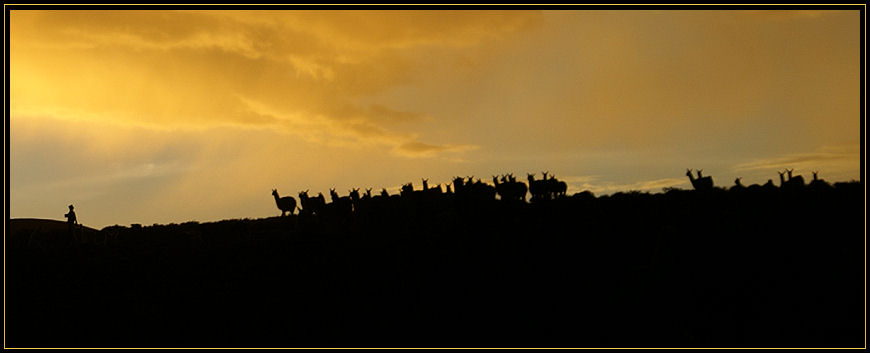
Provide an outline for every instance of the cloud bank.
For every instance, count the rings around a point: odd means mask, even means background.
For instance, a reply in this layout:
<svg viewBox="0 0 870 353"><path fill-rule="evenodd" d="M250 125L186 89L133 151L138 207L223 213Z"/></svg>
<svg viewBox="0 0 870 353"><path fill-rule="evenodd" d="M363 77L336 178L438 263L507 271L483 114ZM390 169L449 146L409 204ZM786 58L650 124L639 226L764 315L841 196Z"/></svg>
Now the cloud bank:
<svg viewBox="0 0 870 353"><path fill-rule="evenodd" d="M404 157L429 157L468 150L470 145L420 141L413 124L426 120L425 112L404 110L364 100L367 96L404 84L409 84L439 70L453 71L460 67L459 51L497 41L532 25L540 14L523 11L428 11L422 12L392 11L19 11L12 13L11 59L12 114L18 116L46 115L85 121L118 121L166 129L181 128L194 129L225 125L278 130L312 142L344 145L375 144Z"/></svg>

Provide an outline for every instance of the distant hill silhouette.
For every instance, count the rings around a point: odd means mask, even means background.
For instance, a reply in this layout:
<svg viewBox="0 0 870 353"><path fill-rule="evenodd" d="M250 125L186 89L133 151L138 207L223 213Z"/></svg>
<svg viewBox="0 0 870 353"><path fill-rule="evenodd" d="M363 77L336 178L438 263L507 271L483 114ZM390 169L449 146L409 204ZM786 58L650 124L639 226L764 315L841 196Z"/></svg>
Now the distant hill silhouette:
<svg viewBox="0 0 870 353"><path fill-rule="evenodd" d="M74 229L74 233L70 235L70 228L66 221L53 220L49 219L23 218L10 219L7 225L7 243L11 246L23 246L44 249L47 247L62 248L69 246L73 242L96 242L101 232L95 229L81 225L76 225ZM105 238L101 239L105 243Z"/></svg>
<svg viewBox="0 0 870 353"><path fill-rule="evenodd" d="M54 232L59 231L67 232L68 226L66 221L48 219L28 218L13 218L9 220L7 229L9 233L14 234L20 231ZM97 233L98 230L86 226L82 226L85 231Z"/></svg>
<svg viewBox="0 0 870 353"><path fill-rule="evenodd" d="M11 235L29 233L61 233L68 234L68 225L66 221L48 219L28 218L14 218L9 220L7 230ZM99 232L99 230L82 225L79 229L88 234L95 234Z"/></svg>

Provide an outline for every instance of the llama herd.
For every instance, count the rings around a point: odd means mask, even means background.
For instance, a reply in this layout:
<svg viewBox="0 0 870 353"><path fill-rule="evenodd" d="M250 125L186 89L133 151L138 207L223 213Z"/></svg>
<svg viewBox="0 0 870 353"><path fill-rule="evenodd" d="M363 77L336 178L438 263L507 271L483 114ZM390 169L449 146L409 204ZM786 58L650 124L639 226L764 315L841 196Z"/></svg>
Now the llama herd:
<svg viewBox="0 0 870 353"><path fill-rule="evenodd" d="M300 215L325 214L340 216L346 216L363 211L370 205L378 205L390 200L414 200L437 205L452 201L464 203L498 200L514 202L525 202L527 194L531 194L530 202L537 202L551 200L566 196L567 184L548 172L543 172L543 178L537 181L534 174L527 174L528 184L517 180L513 173L492 177L492 185L474 177L454 177L452 183L440 184L430 187L427 179L422 179L422 190L415 190L413 183L404 184L401 188L399 194L390 194L385 187L378 195L372 195L371 187L361 194L358 188L350 190L347 196L340 196L335 189L330 189L331 202L327 202L323 194L319 193L315 196L309 196L309 189L298 193L299 203L291 196L280 196L275 188L272 193L281 215L293 214L298 207Z"/></svg>
<svg viewBox="0 0 870 353"><path fill-rule="evenodd" d="M748 186L744 186L741 181L742 178L738 177L734 180L735 185L728 190L732 191L768 189L799 190L805 187L813 189L825 189L833 187L829 183L822 179L818 178L819 171L812 171L813 179L808 185L802 175L793 176L794 169L786 169L782 171L777 171L781 182L778 188L770 178L764 185L755 184ZM708 191L714 189L714 183L711 176L702 176L702 169L696 170L697 178L692 175L692 169L687 169L686 173L694 189L700 191Z"/></svg>
<svg viewBox="0 0 870 353"><path fill-rule="evenodd" d="M474 177L454 177L452 183L440 184L430 187L427 179L422 179L422 190L415 190L413 183L404 184L400 189L399 194L390 194L384 187L378 195L373 195L370 188L361 194L358 188L350 190L347 196L340 196L335 189L330 189L330 203L321 192L314 196L309 196L309 189L298 193L299 203L291 196L281 197L274 188L272 194L282 215L291 214L298 208L300 215L327 214L338 216L347 216L364 211L370 206L383 204L387 200L414 200L433 205L443 204L447 202L458 202L464 204L497 200L525 203L527 195L531 195L529 201L534 203L567 197L567 183L559 180L548 172L542 172L542 179L535 179L536 174L527 174L527 182L519 181L512 173L492 177L492 185ZM741 182L741 178L736 178L730 191L771 189L796 190L806 187L816 189L833 187L818 176L818 171L812 171L813 179L808 185L801 175L793 175L793 168L778 172L781 184L777 187L771 179L763 185L754 184L746 187ZM686 175L695 191L710 191L717 189L711 176L704 176L702 168L694 172L687 168Z"/></svg>

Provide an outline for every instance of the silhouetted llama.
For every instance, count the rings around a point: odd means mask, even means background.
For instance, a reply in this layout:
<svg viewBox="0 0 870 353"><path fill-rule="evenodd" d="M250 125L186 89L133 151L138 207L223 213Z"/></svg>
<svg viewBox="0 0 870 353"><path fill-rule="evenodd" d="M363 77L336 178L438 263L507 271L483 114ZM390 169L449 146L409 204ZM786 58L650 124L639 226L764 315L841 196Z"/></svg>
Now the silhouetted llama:
<svg viewBox="0 0 870 353"><path fill-rule="evenodd" d="M535 174L527 174L527 178L529 184L528 189L532 196L531 201L540 201L547 198L547 194L545 184L545 180L535 180L534 178Z"/></svg>
<svg viewBox="0 0 870 353"><path fill-rule="evenodd" d="M353 211L353 204L351 198L348 196L339 196L333 187L330 190L331 202L329 205L330 210L333 216L343 218L349 217Z"/></svg>
<svg viewBox="0 0 870 353"><path fill-rule="evenodd" d="M296 206L296 200L290 196L280 197L276 189L273 189L272 194L274 197L277 206L281 212L281 216L284 216L288 211L293 216Z"/></svg>
<svg viewBox="0 0 870 353"><path fill-rule="evenodd" d="M702 170L698 170L698 177L697 179L693 177L692 172L691 174L692 169L688 169L686 174L689 178L694 189L698 191L705 191L712 190L714 184L711 176L703 177L702 174Z"/></svg>
<svg viewBox="0 0 870 353"><path fill-rule="evenodd" d="M442 192L441 186L439 184L434 187L430 188L428 184L428 179L422 179L423 187L423 193L428 200L437 200L441 196Z"/></svg>
<svg viewBox="0 0 870 353"><path fill-rule="evenodd" d="M510 200L525 201L525 197L528 189L525 183L517 182L515 178L512 174L508 174L501 177L501 183L499 183L499 179L495 176L493 176L493 183L495 184L496 192L501 198L503 200Z"/></svg>
<svg viewBox="0 0 870 353"><path fill-rule="evenodd" d="M805 182L803 177L801 175L795 176L793 178L792 172L793 174L794 169L786 169L789 178L787 183L793 187L797 187L797 188L805 186Z"/></svg>
<svg viewBox="0 0 870 353"><path fill-rule="evenodd" d="M323 208L325 205L325 199L322 193L318 193L318 196L314 197L308 197L308 189L299 193L300 202L302 207L301 206L300 214L305 214L309 215L314 214L318 214L322 213Z"/></svg>
<svg viewBox="0 0 870 353"><path fill-rule="evenodd" d="M349 191L349 197L353 206L354 212L357 209L361 200L361 197L359 192L359 188L354 188L350 190ZM370 193L371 189L367 189L367 194L369 199L371 197Z"/></svg>
<svg viewBox="0 0 870 353"><path fill-rule="evenodd" d="M730 188L730 191L738 191L746 189L746 187L742 184L741 180L742 178L741 177L737 177L734 182L736 184Z"/></svg>
<svg viewBox="0 0 870 353"><path fill-rule="evenodd" d="M466 181L459 177L455 177L453 181L454 191L457 202L461 204L485 202L491 200L495 200L496 188L483 182L479 179L475 181L473 176L469 176Z"/></svg>
<svg viewBox="0 0 870 353"><path fill-rule="evenodd" d="M819 179L818 176L819 171L812 171L813 176L813 180L809 183L808 187L818 190L821 189L828 189L832 188L831 184L830 184L823 179Z"/></svg>
<svg viewBox="0 0 870 353"><path fill-rule="evenodd" d="M550 200L566 196L567 189L567 185L565 182L557 180L553 174L548 178L549 171L542 172L543 179L538 181L534 180L534 174L528 174L529 185L528 189L532 194L532 201Z"/></svg>
<svg viewBox="0 0 870 353"><path fill-rule="evenodd" d="M565 196L567 191L567 185L566 183L555 178L555 175L551 175L547 182L548 187L549 191L552 195L553 199Z"/></svg>
<svg viewBox="0 0 870 353"><path fill-rule="evenodd" d="M742 184L742 177L737 177L735 180L735 185L730 188L730 191L746 191L756 193L760 191L771 187L775 190L772 180L768 180L767 184L764 186L757 184L753 184L746 186Z"/></svg>

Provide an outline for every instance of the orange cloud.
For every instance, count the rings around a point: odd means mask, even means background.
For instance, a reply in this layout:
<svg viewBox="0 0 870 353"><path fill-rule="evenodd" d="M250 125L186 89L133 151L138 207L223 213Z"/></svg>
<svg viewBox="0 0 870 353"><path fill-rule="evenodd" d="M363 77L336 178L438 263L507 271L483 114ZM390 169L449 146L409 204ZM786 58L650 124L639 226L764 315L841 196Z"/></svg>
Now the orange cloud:
<svg viewBox="0 0 870 353"><path fill-rule="evenodd" d="M457 153L476 149L480 146L468 145L455 145L451 144L439 145L434 145L418 142L408 142L397 146L393 151L400 155L411 157L423 156L427 157L435 155L442 152L448 152Z"/></svg>
<svg viewBox="0 0 870 353"><path fill-rule="evenodd" d="M415 11L13 11L11 20L12 111L13 115L50 115L90 121L116 121L173 128L197 128L226 125L277 126L302 136L314 136L307 141L351 145L359 143L386 144L404 152L401 146L414 140L413 127L404 127L411 132L396 132L395 125L419 122L426 113L396 109L383 103L359 101L366 96L418 78L433 57L450 61L455 51L496 40L529 26L540 17L537 12ZM427 150L426 155L462 149L450 147ZM249 100L256 100L260 109L251 109Z"/></svg>
<svg viewBox="0 0 870 353"><path fill-rule="evenodd" d="M859 146L840 145L842 146L825 146L815 151L803 153L792 153L776 157L756 159L736 165L733 169L737 172L763 172L770 176L775 176L774 171L793 169L799 174L807 174L812 171L819 171L828 178L834 180L855 180L859 178L858 172L860 164Z"/></svg>

